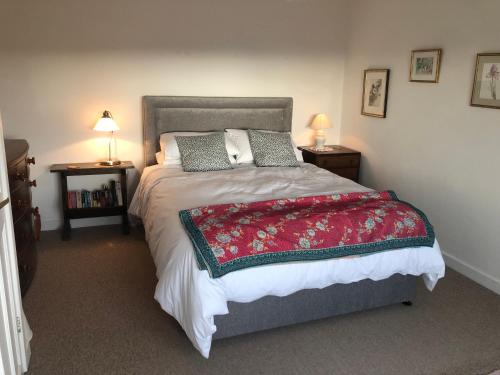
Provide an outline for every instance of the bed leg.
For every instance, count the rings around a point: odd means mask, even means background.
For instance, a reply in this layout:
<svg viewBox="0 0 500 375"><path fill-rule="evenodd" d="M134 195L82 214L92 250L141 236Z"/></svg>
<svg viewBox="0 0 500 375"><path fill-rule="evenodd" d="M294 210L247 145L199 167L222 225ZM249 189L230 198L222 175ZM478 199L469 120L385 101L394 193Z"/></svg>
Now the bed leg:
<svg viewBox="0 0 500 375"><path fill-rule="evenodd" d="M413 305L412 301L408 301L410 300L407 301L403 301L402 304L406 306L411 306Z"/></svg>

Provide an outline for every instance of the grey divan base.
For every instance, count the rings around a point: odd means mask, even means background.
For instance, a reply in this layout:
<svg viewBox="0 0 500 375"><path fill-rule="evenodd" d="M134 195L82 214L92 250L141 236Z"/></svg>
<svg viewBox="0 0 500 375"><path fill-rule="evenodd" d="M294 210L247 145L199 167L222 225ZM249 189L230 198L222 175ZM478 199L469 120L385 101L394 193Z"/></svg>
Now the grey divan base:
<svg viewBox="0 0 500 375"><path fill-rule="evenodd" d="M378 281L366 280L348 284L337 284L321 289L314 289L302 290L285 297L267 296L250 303L228 302L229 314L215 316L214 320L218 331L213 335L213 339L219 339L227 337L315 320L329 317L413 300L416 293L416 277L409 275L405 276L396 274L387 279Z"/></svg>

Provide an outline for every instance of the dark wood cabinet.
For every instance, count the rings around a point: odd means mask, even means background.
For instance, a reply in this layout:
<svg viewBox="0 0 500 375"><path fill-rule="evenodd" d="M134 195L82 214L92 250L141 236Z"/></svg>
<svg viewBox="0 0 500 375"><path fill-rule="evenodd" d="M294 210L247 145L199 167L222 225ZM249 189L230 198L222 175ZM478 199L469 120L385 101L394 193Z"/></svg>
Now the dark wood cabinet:
<svg viewBox="0 0 500 375"><path fill-rule="evenodd" d="M26 140L5 140L5 147L8 171L9 184L15 236L20 283L22 295L26 293L33 279L36 270L37 262L37 257L35 239L39 237L40 231L40 217L38 213L38 208L32 208L31 191L31 187L36 186L36 181L30 180L30 172L29 163L34 164L35 158L28 158L29 146Z"/></svg>
<svg viewBox="0 0 500 375"><path fill-rule="evenodd" d="M315 165L338 175L352 180L358 183L361 156L360 152L342 146L335 145L331 146L326 146L327 149L322 151L316 150L312 147L298 147L302 152L304 161Z"/></svg>

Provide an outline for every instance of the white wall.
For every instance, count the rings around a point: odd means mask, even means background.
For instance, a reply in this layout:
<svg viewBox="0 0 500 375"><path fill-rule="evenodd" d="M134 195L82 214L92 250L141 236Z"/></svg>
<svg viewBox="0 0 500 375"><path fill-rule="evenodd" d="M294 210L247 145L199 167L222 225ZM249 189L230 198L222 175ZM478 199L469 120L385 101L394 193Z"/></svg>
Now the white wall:
<svg viewBox="0 0 500 375"><path fill-rule="evenodd" d="M498 235L500 228L499 169L500 161L500 111L469 106L475 63L476 52L500 52L498 42L500 5L499 1L439 0L404 1L398 0L360 0L353 5L345 75L341 142L363 152L361 182L377 189L393 189L404 199L413 202L427 213L435 227L438 238L449 265L500 293L500 244ZM379 119L360 116L363 69L374 67L391 68L387 119ZM408 81L411 49L444 48L440 80L439 84L413 83Z"/></svg>
<svg viewBox="0 0 500 375"><path fill-rule="evenodd" d="M110 109L122 130L118 133L118 156L123 160L132 160L136 166L142 166L141 96L147 95L268 96L294 96L293 134L297 144L310 144L312 135L306 127L313 113L328 112L336 126L328 134L328 142L338 142L344 64L345 12L341 1L319 0L306 1L290 0L218 0L214 1L198 0L140 1L128 0L71 2L60 0L37 2L23 2L8 0L0 3L0 104L7 137L27 138L31 146L31 154L37 156L37 164L31 171L39 186L33 192L34 204L39 205L43 220L43 229L53 229L61 225L58 178L47 170L52 163L91 161L106 158L106 141L90 130L103 109ZM90 219L83 224L98 224L98 220ZM80 177L88 185L89 178Z"/></svg>

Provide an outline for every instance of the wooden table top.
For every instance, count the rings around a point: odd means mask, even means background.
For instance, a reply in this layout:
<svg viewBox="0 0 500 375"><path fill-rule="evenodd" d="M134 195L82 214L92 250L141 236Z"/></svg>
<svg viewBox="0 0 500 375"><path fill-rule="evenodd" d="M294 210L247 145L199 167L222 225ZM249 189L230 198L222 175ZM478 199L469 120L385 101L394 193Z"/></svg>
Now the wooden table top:
<svg viewBox="0 0 500 375"><path fill-rule="evenodd" d="M299 150L303 150L316 154L320 155L339 154L359 154L359 151L354 150L343 146L337 145L324 145L325 149L323 150L316 150L314 146L299 146L298 148Z"/></svg>
<svg viewBox="0 0 500 375"><path fill-rule="evenodd" d="M111 173L114 171L119 171L121 170L134 168L133 162L129 161L121 161L121 164L110 166L102 165L98 162L76 163L53 164L50 168L51 173L69 172L82 173L104 173L108 171Z"/></svg>

